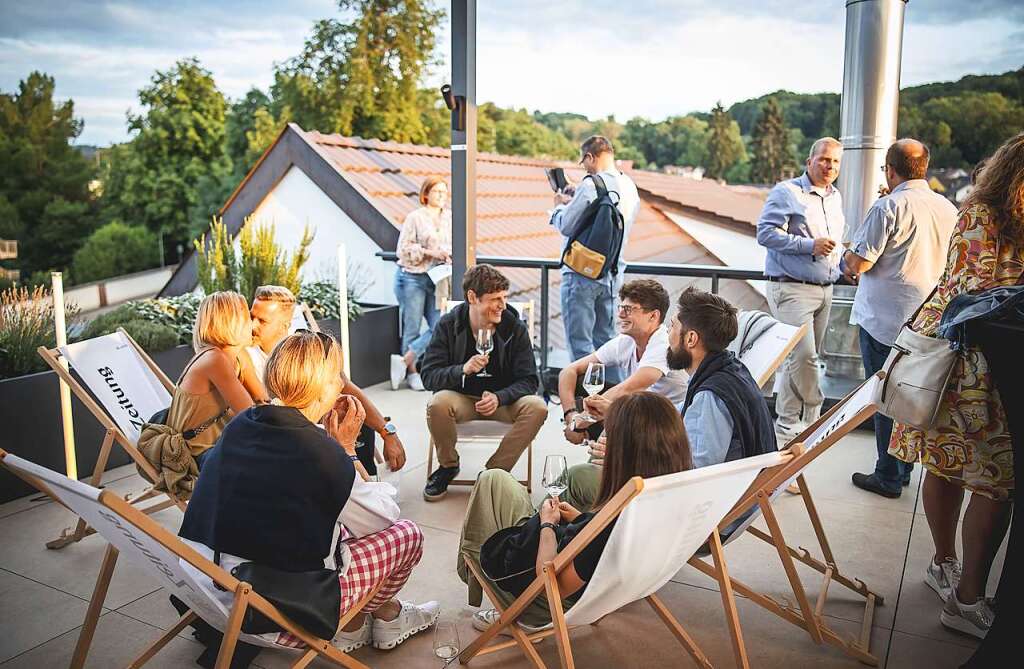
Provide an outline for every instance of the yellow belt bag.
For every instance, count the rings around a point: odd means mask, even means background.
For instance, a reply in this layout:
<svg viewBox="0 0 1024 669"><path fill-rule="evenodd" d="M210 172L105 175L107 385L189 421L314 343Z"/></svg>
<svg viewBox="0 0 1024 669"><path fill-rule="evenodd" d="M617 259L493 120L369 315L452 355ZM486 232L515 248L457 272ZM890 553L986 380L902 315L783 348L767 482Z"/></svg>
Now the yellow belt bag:
<svg viewBox="0 0 1024 669"><path fill-rule="evenodd" d="M592 279L597 279L605 263L606 256L586 247L578 241L573 241L563 256L563 264L578 273Z"/></svg>

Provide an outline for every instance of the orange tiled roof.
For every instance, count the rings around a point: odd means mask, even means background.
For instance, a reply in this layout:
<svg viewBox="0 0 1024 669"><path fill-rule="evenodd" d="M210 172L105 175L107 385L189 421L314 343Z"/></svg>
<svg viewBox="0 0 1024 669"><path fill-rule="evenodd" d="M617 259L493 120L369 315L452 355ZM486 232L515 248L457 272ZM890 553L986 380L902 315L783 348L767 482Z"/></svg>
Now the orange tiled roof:
<svg viewBox="0 0 1024 669"><path fill-rule="evenodd" d="M691 208L740 223L755 225L768 192L754 189L744 189L723 185L712 179L699 180L661 173L633 169L630 174L640 189L685 207Z"/></svg>

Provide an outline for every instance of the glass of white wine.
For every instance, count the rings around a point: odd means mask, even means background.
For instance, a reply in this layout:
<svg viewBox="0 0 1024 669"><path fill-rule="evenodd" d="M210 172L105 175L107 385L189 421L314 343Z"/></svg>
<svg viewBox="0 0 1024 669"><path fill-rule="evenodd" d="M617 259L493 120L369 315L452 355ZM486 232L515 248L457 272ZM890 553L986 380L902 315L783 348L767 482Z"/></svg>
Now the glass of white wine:
<svg viewBox="0 0 1024 669"><path fill-rule="evenodd" d="M492 331L488 329L484 328L477 331L476 336L476 350L482 355L489 355L494 348ZM486 367L476 376L481 377L489 377L493 376L487 372Z"/></svg>
<svg viewBox="0 0 1024 669"><path fill-rule="evenodd" d="M457 627L454 621L442 621L436 622L433 643L433 649L436 656L444 661L442 665L442 669L449 666L458 656L461 648Z"/></svg>
<svg viewBox="0 0 1024 669"><path fill-rule="evenodd" d="M605 378L605 369L604 364L597 362L590 362L584 377L582 385L584 390L588 396L592 396L598 393L604 388ZM583 421L595 422L599 419L590 415L585 411L577 417Z"/></svg>
<svg viewBox="0 0 1024 669"><path fill-rule="evenodd" d="M550 496L556 499L565 492L568 487L567 470L567 462L565 456L561 455L546 455L542 480L542 484Z"/></svg>

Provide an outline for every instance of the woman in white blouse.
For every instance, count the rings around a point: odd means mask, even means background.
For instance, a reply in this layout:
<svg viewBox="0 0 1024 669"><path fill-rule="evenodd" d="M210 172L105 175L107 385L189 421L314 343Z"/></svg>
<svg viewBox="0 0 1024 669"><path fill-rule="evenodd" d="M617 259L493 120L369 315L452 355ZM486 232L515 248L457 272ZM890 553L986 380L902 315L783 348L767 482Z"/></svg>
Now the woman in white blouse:
<svg viewBox="0 0 1024 669"><path fill-rule="evenodd" d="M425 390L415 367L415 360L423 354L430 340L435 325L440 315L434 282L426 273L437 265L451 262L451 211L447 209L448 187L443 178L432 176L423 181L418 198L423 206L411 212L404 221L397 246L398 265L394 289L399 306L402 337L401 346L402 355L391 355L391 384L393 390L397 390L403 378L408 378L409 386L415 390ZM422 323L425 318L428 328L423 332Z"/></svg>

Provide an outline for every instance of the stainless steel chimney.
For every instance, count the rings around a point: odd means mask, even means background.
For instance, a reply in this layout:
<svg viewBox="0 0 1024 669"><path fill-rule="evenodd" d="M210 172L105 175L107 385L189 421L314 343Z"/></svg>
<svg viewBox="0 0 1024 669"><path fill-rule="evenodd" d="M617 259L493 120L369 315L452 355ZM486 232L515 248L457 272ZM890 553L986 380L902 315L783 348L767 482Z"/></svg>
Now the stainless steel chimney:
<svg viewBox="0 0 1024 669"><path fill-rule="evenodd" d="M903 29L906 0L846 0L846 17L844 76L841 107L841 142L845 146L838 185L844 201L845 230L844 241L848 241L863 221L865 213L878 196L878 187L885 183L881 169L886 151L896 138Z"/></svg>

